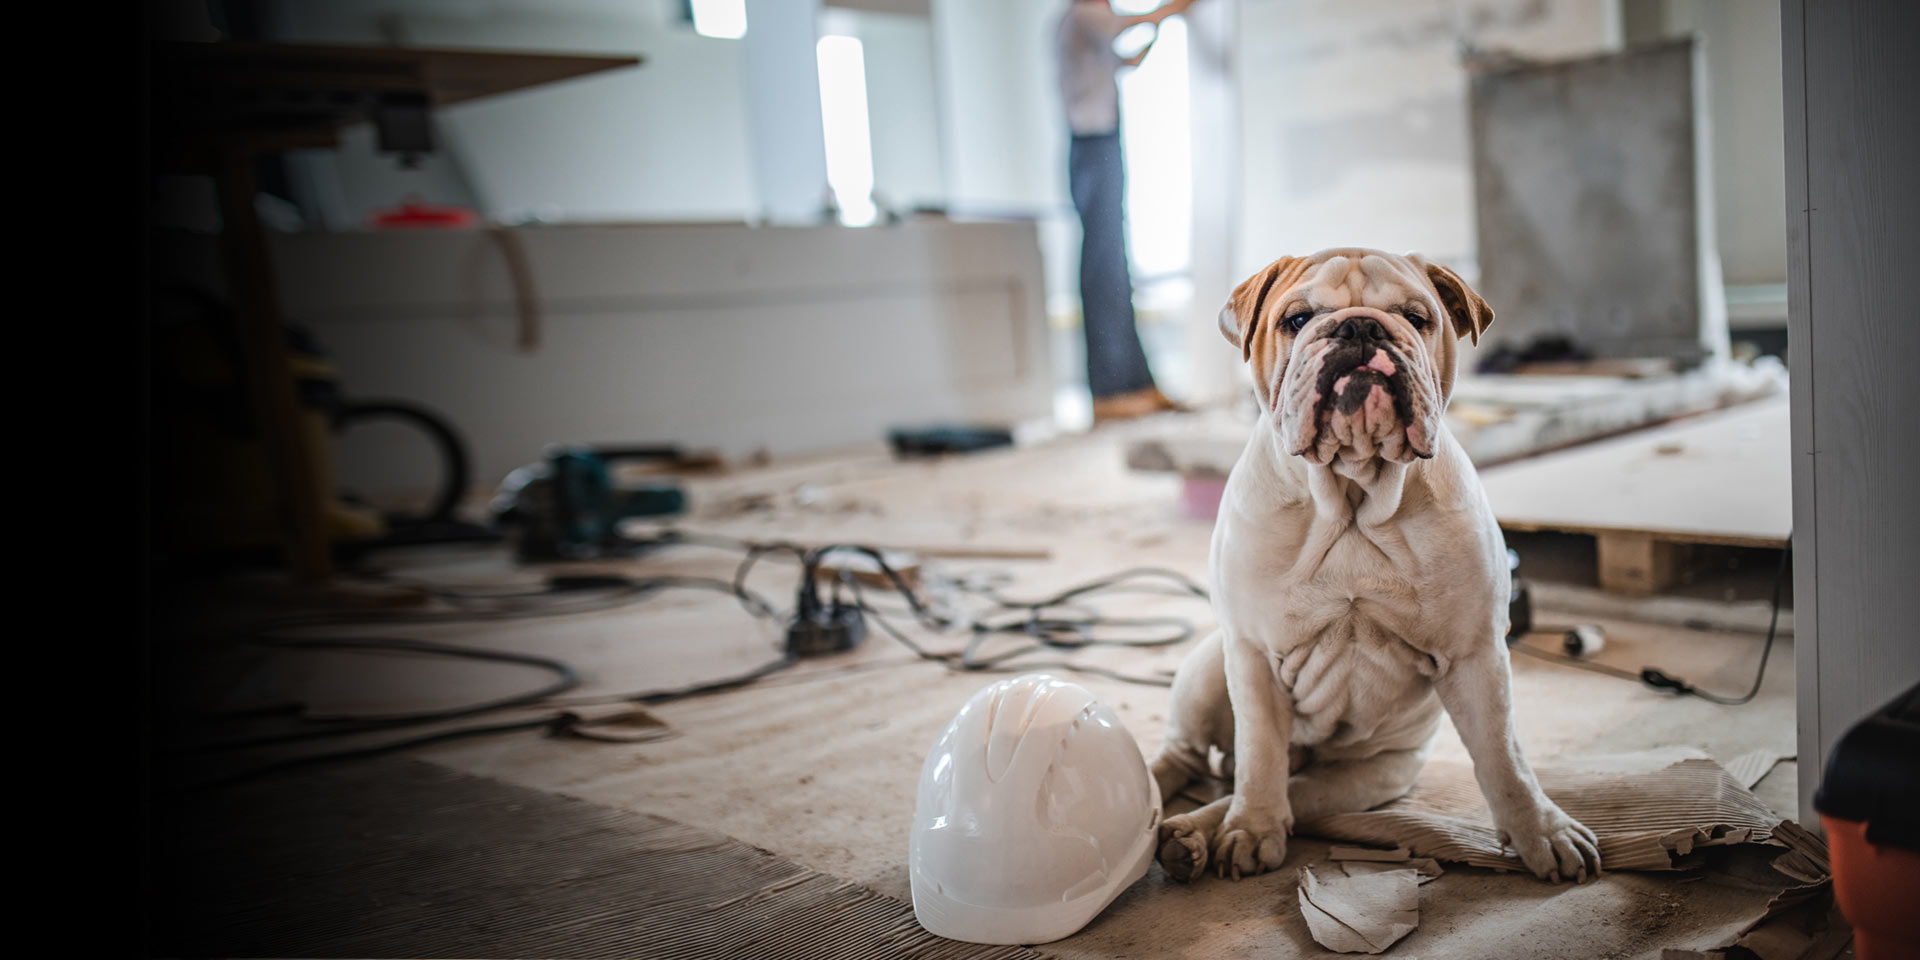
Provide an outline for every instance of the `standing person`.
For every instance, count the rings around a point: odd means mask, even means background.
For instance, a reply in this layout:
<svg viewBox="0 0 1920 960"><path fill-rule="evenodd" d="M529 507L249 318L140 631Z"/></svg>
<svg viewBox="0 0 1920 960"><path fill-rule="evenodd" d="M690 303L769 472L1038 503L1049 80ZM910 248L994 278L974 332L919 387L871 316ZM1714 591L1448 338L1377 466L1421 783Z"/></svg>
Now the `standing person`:
<svg viewBox="0 0 1920 960"><path fill-rule="evenodd" d="M1121 32L1141 23L1157 26L1167 17L1182 13L1194 0L1173 0L1144 15L1121 15L1112 9L1110 0L1072 0L1057 28L1058 79L1071 137L1069 153L1070 192L1083 229L1079 277L1089 383L1095 421L1133 417L1176 407L1156 387L1136 328L1125 234L1123 158L1121 144L1117 73L1122 66L1136 66L1146 57L1151 41L1134 56L1123 58L1113 47Z"/></svg>

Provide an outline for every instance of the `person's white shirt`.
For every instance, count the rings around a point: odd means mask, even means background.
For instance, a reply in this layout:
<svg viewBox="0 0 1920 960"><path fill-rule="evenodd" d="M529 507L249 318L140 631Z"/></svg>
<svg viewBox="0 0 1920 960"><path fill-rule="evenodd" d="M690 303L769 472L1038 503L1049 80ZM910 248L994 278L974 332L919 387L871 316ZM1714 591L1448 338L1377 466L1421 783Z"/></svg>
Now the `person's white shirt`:
<svg viewBox="0 0 1920 960"><path fill-rule="evenodd" d="M1060 19L1056 34L1059 87L1070 130L1074 135L1089 136L1109 134L1117 132L1119 121L1119 100L1117 72L1125 62L1114 49L1115 39L1137 18L1128 18L1114 12L1107 3L1096 0L1072 0Z"/></svg>

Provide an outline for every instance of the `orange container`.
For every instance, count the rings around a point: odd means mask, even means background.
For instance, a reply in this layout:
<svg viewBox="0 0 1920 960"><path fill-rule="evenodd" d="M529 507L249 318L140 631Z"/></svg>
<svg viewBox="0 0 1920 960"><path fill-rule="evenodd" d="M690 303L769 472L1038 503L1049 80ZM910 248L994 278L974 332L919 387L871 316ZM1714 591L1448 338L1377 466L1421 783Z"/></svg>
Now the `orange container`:
<svg viewBox="0 0 1920 960"><path fill-rule="evenodd" d="M1826 833L1836 901L1853 929L1857 960L1920 960L1920 684L1891 703L1854 725L1834 746L1813 800Z"/></svg>
<svg viewBox="0 0 1920 960"><path fill-rule="evenodd" d="M1867 823L1822 814L1821 819L1826 834L1837 902L1853 928L1856 960L1900 960L1904 958L1920 958L1920 853L1893 846L1876 845L1867 840Z"/></svg>

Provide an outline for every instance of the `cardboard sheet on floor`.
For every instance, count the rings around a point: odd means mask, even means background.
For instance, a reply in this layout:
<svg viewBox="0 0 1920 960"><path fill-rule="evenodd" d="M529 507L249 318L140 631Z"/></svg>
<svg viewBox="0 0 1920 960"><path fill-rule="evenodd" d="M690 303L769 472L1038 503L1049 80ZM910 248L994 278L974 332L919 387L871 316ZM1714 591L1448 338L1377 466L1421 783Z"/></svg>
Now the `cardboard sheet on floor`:
<svg viewBox="0 0 1920 960"><path fill-rule="evenodd" d="M1418 873L1408 866L1394 866L1382 871L1344 877L1335 871L1320 877L1309 867L1299 870L1298 902L1315 942L1337 952L1379 954L1419 926Z"/></svg>
<svg viewBox="0 0 1920 960"><path fill-rule="evenodd" d="M1793 754L1766 748L1760 748L1740 755L1721 763L1738 782L1750 789L1767 777L1780 762L1794 758Z"/></svg>
<svg viewBox="0 0 1920 960"><path fill-rule="evenodd" d="M1832 960L1843 952L1852 941L1852 929L1838 909L1833 890L1826 842L1789 819L1776 825L1773 839L1786 845L1789 852L1772 862L1775 869L1806 882L1784 889L1770 900L1761 916L1740 930L1736 939L1718 948L1703 951L1671 949L1662 952L1662 960L1729 960L1734 957L1756 957L1760 960Z"/></svg>
<svg viewBox="0 0 1920 960"><path fill-rule="evenodd" d="M1682 747L1630 754L1541 764L1535 770L1544 792L1597 835L1604 870L1670 870L1684 867L1681 857L1707 846L1766 841L1779 820L1745 785L1704 754ZM1503 849L1469 763L1438 761L1429 764L1408 796L1375 810L1321 818L1301 826L1301 832L1339 841L1407 850L1409 855L1503 870L1525 870L1518 857Z"/></svg>
<svg viewBox="0 0 1920 960"><path fill-rule="evenodd" d="M1416 871L1418 884L1425 884L1444 874L1444 870L1434 858L1413 858L1406 849L1384 850L1336 845L1328 852L1336 867L1348 877L1378 873L1410 868Z"/></svg>

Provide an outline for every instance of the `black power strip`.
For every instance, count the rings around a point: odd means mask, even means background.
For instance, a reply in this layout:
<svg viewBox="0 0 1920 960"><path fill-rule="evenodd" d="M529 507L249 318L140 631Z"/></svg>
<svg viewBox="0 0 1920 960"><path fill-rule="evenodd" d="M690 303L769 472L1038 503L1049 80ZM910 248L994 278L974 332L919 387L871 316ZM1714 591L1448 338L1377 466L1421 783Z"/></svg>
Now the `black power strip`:
<svg viewBox="0 0 1920 960"><path fill-rule="evenodd" d="M851 650L863 642L868 632L865 617L857 605L835 602L825 607L816 607L813 611L797 613L788 624L786 636L786 650L789 655L798 658L818 657Z"/></svg>

